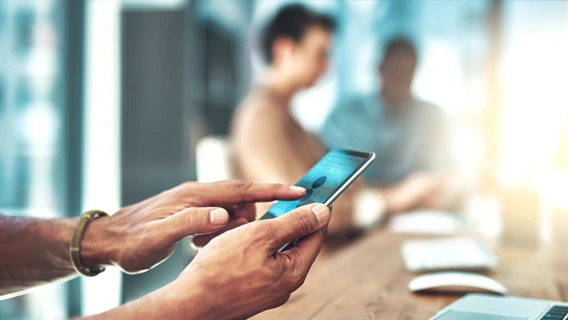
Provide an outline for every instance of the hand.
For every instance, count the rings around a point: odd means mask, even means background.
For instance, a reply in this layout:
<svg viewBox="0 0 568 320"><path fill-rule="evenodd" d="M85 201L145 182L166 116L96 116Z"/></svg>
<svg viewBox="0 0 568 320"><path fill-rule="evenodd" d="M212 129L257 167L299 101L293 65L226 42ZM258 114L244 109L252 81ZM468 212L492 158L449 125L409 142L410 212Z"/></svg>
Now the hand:
<svg viewBox="0 0 568 320"><path fill-rule="evenodd" d="M440 174L433 176L432 180L435 180L436 184L432 192L426 197L423 200L419 205L420 208L427 209L449 209L456 195L456 190L459 190L456 180L449 176Z"/></svg>
<svg viewBox="0 0 568 320"><path fill-rule="evenodd" d="M420 208L422 203L440 187L440 181L433 175L425 173L416 173L411 175L397 185L386 189L382 192L386 203L386 211L390 213L399 213Z"/></svg>
<svg viewBox="0 0 568 320"><path fill-rule="evenodd" d="M147 270L165 260L173 251L177 242L190 235L205 234L234 227L255 219L254 201L295 200L305 195L305 189L279 184L258 184L240 181L227 181L214 183L202 183L188 182L139 203L125 207L110 217L99 218L92 221L87 228L81 244L81 259L86 266L114 264L126 272L135 273Z"/></svg>
<svg viewBox="0 0 568 320"><path fill-rule="evenodd" d="M262 311L282 305L289 299L291 293L302 285L310 268L319 252L326 234L325 227L330 218L330 210L323 204L310 204L296 209L278 218L253 222L227 232L217 237L201 250L191 263L173 283L166 287L169 296L177 296L181 305L189 309L187 313L177 312L182 316L192 314L191 318L228 319L237 319L246 318ZM283 252L277 252L284 245L299 238L297 246ZM191 295L192 299L186 299Z"/></svg>

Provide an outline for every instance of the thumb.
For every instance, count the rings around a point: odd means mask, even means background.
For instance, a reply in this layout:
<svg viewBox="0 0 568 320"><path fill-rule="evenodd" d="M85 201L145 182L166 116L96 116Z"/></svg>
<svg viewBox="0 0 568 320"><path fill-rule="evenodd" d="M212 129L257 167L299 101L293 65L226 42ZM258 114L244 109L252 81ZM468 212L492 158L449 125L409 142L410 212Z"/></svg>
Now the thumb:
<svg viewBox="0 0 568 320"><path fill-rule="evenodd" d="M229 220L229 214L226 209L215 207L192 207L180 211L167 218L163 222L167 230L176 241L179 241L191 235L208 234L219 230L225 227Z"/></svg>
<svg viewBox="0 0 568 320"><path fill-rule="evenodd" d="M319 253L327 233L327 226L297 241L297 245L286 251L276 253L275 257L281 261L287 268L287 270L296 271L294 272L288 272L287 275L295 278L293 282L297 284L294 289L296 289L303 283L311 267Z"/></svg>
<svg viewBox="0 0 568 320"><path fill-rule="evenodd" d="M330 210L326 205L319 204L312 204L300 207L277 218L271 219L264 222L268 227L268 229L274 236L267 246L271 253L276 251L286 244L310 234L320 229L326 225L330 218Z"/></svg>
<svg viewBox="0 0 568 320"><path fill-rule="evenodd" d="M241 226L247 224L249 221L245 218L239 218L236 220L230 220L228 224L222 229L212 233L202 235L198 235L192 238L192 244L194 248L199 248L203 247L207 244L213 239L223 233Z"/></svg>

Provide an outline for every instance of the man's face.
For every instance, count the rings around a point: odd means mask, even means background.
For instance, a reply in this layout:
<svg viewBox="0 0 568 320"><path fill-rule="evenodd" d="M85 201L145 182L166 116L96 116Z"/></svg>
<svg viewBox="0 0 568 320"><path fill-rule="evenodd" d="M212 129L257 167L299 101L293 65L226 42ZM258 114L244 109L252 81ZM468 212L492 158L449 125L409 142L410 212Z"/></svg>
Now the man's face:
<svg viewBox="0 0 568 320"><path fill-rule="evenodd" d="M295 45L291 57L291 63L288 65L293 69L294 77L298 82L301 87L306 88L314 85L321 76L326 72L328 65L328 56L332 40L332 36L331 32L319 26L313 26L307 29L301 41Z"/></svg>
<svg viewBox="0 0 568 320"><path fill-rule="evenodd" d="M409 96L416 66L416 59L412 53L404 49L397 50L393 50L383 61L380 68L380 74L382 82L382 89L383 95L395 100L401 100L405 99Z"/></svg>

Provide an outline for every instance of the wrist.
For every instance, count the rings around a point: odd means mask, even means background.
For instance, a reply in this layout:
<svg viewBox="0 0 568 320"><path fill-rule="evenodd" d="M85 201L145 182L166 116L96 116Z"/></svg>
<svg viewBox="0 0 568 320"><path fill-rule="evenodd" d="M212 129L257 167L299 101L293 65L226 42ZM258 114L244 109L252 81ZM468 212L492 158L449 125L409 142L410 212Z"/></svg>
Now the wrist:
<svg viewBox="0 0 568 320"><path fill-rule="evenodd" d="M195 319L220 318L217 310L213 310L207 300L207 290L196 281L178 279L162 288L152 293L149 297L152 301L152 305L158 309L160 314L159 318L174 319Z"/></svg>
<svg viewBox="0 0 568 320"><path fill-rule="evenodd" d="M141 298L125 304L101 314L94 316L93 319L155 319L160 320L164 319L173 320L182 319L186 320L214 318L210 314L200 299L201 290L192 286L182 285L177 280Z"/></svg>
<svg viewBox="0 0 568 320"><path fill-rule="evenodd" d="M113 235L109 223L110 217L102 217L92 220L86 227L80 246L80 252L81 262L88 267L100 267L110 265L112 260L113 252L116 243L112 239L116 239Z"/></svg>

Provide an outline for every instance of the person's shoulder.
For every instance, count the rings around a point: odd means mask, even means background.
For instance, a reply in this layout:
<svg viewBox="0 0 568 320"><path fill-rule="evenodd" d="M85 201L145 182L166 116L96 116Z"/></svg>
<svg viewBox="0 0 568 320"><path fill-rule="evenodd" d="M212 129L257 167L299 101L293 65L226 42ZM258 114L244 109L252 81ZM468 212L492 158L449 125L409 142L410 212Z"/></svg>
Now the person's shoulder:
<svg viewBox="0 0 568 320"><path fill-rule="evenodd" d="M266 96L254 89L251 89L236 109L233 121L233 134L246 133L252 133L263 128L277 126L282 121L279 108Z"/></svg>
<svg viewBox="0 0 568 320"><path fill-rule="evenodd" d="M254 96L249 99L249 98L240 105L238 112L245 118L258 124L270 124L274 125L282 121L284 116L282 108L279 106L274 104L271 100L261 96Z"/></svg>

